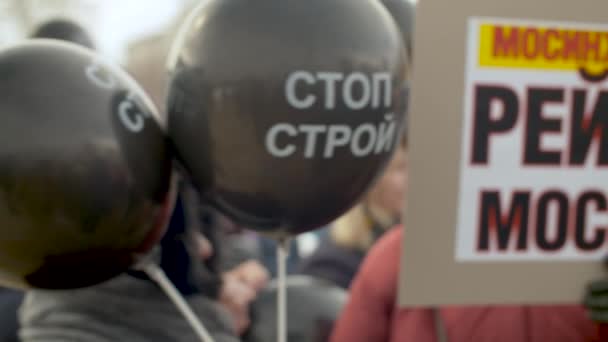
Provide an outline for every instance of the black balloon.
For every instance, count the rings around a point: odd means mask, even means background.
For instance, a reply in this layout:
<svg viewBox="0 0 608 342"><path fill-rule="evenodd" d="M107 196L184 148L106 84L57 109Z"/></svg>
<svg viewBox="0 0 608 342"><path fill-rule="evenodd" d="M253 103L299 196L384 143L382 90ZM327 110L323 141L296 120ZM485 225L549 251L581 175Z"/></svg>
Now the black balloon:
<svg viewBox="0 0 608 342"><path fill-rule="evenodd" d="M416 5L414 0L380 0L385 6L396 22L400 29L405 46L408 52L408 57L412 59L413 40L415 16Z"/></svg>
<svg viewBox="0 0 608 342"><path fill-rule="evenodd" d="M328 342L334 325L347 301L347 295L346 291L325 281L306 276L288 276L287 281L287 341L292 342ZM244 342L265 342L277 340L277 286L271 286L260 294L251 307L251 325L244 338Z"/></svg>
<svg viewBox="0 0 608 342"><path fill-rule="evenodd" d="M296 1L274 0L211 0L196 10L182 29L170 56L171 80L168 99L169 133L182 165L191 175L203 198L238 223L279 238L318 228L339 216L355 203L382 171L399 139L407 100L407 58L398 27L382 4L375 0L318 0Z"/></svg>
<svg viewBox="0 0 608 342"><path fill-rule="evenodd" d="M30 38L39 39L53 39L66 41L74 43L90 49L94 49L94 43L88 32L78 24L68 19L57 18L46 21L41 24L31 33Z"/></svg>
<svg viewBox="0 0 608 342"><path fill-rule="evenodd" d="M32 41L0 51L0 284L20 288L66 289L90 286L109 279L126 270L162 238L172 206L173 196L171 160L164 127L149 99L126 73L101 60L88 50L73 44L49 40Z"/></svg>

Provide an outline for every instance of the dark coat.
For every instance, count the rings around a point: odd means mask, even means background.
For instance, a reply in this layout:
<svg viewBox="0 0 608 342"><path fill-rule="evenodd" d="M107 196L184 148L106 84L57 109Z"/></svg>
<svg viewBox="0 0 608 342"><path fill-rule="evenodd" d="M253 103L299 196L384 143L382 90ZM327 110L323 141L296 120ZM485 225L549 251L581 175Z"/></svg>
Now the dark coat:
<svg viewBox="0 0 608 342"><path fill-rule="evenodd" d="M23 295L21 292L0 288L0 342L18 342L17 336L18 326L17 311L22 301Z"/></svg>
<svg viewBox="0 0 608 342"><path fill-rule="evenodd" d="M322 241L317 250L309 257L303 260L299 266L298 273L303 274L330 281L344 289L348 289L364 258L365 252L358 249L344 247L337 245L328 234Z"/></svg>

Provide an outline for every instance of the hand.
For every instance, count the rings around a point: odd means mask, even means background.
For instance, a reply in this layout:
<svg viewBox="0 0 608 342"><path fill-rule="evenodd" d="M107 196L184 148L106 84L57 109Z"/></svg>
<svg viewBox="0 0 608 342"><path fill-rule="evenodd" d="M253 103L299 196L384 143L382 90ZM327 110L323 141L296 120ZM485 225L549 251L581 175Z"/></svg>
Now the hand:
<svg viewBox="0 0 608 342"><path fill-rule="evenodd" d="M587 292L587 296L585 300L585 304L590 313L591 319L599 323L608 323L608 277L606 278L592 283L589 287ZM606 264L608 265L608 261Z"/></svg>
<svg viewBox="0 0 608 342"><path fill-rule="evenodd" d="M251 322L249 314L249 306L256 298L258 293L267 283L269 279L269 275L263 266L256 261L246 261L223 275L223 286L220 295L219 301L228 311L231 315L235 324L236 331L240 336L246 331Z"/></svg>
<svg viewBox="0 0 608 342"><path fill-rule="evenodd" d="M262 290L268 283L270 279L270 275L266 268L257 261L253 260L249 260L240 264L228 272L226 274L234 277L256 291L256 292Z"/></svg>
<svg viewBox="0 0 608 342"><path fill-rule="evenodd" d="M251 288L233 276L229 275L225 275L223 279L223 285L221 291L219 300L222 305L227 309L233 320L236 332L241 335L246 331L250 324L249 309L250 304L255 300L257 293Z"/></svg>
<svg viewBox="0 0 608 342"><path fill-rule="evenodd" d="M214 253L214 248L210 242L203 234L199 232L195 232L193 240L195 248L195 253L198 258L202 261L204 261L212 257Z"/></svg>

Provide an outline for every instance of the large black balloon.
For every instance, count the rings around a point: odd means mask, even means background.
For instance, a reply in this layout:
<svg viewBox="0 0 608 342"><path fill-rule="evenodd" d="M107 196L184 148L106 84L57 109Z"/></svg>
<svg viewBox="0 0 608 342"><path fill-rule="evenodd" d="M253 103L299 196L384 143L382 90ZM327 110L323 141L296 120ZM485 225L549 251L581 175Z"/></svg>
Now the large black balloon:
<svg viewBox="0 0 608 342"><path fill-rule="evenodd" d="M168 100L169 132L181 163L191 175L204 198L238 223L276 237L283 237L318 228L336 218L352 206L383 170L399 138L406 105L407 58L398 27L382 4L375 0L318 0L296 1L274 0L211 0L196 10L182 29L170 56L171 79Z"/></svg>
<svg viewBox="0 0 608 342"><path fill-rule="evenodd" d="M288 276L287 281L287 341L292 342L328 342L334 325L347 301L347 292L340 288L325 281L306 276ZM251 315L252 323L244 338L244 342L265 342L277 340L277 288L275 284L263 291L251 306Z"/></svg>
<svg viewBox="0 0 608 342"><path fill-rule="evenodd" d="M20 288L66 289L90 286L114 277L127 269L158 242L163 235L172 205L171 159L164 129L150 100L126 73L104 62L87 50L70 43L47 40L35 40L0 51L0 284Z"/></svg>
<svg viewBox="0 0 608 342"><path fill-rule="evenodd" d="M408 56L411 60L412 56L414 29L416 5L414 0L381 0L381 1L394 19L401 31L404 44L408 52Z"/></svg>

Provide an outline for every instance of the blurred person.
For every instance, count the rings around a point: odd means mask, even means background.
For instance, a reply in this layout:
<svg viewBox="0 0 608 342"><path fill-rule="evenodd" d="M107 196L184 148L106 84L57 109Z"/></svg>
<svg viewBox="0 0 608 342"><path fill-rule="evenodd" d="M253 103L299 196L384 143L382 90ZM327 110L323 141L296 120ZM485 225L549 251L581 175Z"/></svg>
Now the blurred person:
<svg viewBox="0 0 608 342"><path fill-rule="evenodd" d="M163 291L141 271L131 271L107 282L84 289L57 291L32 290L28 292L20 311L21 330L19 336L23 342L73 340L93 342L128 341L199 341L192 329ZM207 221L206 212L201 212L196 191L187 183L181 183L177 200L166 234L160 243L160 266L187 301L217 342L236 342L249 325L249 305L268 280L268 275L261 266L250 263L244 263L223 274L217 269L218 242L213 226Z"/></svg>
<svg viewBox="0 0 608 342"><path fill-rule="evenodd" d="M249 260L241 264L229 271L223 274L223 285L219 300L223 307L228 311L232 318L234 323L234 327L239 337L243 336L251 325L252 321L252 317L250 316L251 306L258 297L258 295L268 284L269 275L266 269L259 263L253 260Z"/></svg>
<svg viewBox="0 0 608 342"><path fill-rule="evenodd" d="M0 342L14 342L18 341L17 336L18 329L17 310L22 301L23 295L21 292L4 288L0 288Z"/></svg>
<svg viewBox="0 0 608 342"><path fill-rule="evenodd" d="M367 252L376 241L387 231L400 221L407 187L407 147L406 140L402 138L400 144L396 150L384 173L359 203L344 215L334 222L317 249L311 256L304 259L299 267L299 273L305 274L328 280L343 288L349 288L352 280L357 272Z"/></svg>
<svg viewBox="0 0 608 342"><path fill-rule="evenodd" d="M563 306L500 306L442 307L438 309L406 309L397 307L398 279L403 228L399 227L388 233L373 247L363 264L352 285L349 300L333 331L331 342L514 342L603 342L608 341L606 312L608 312L608 280L594 285L602 295L592 296L586 301L596 322L592 321L585 307L579 305Z"/></svg>
<svg viewBox="0 0 608 342"><path fill-rule="evenodd" d="M30 35L30 38L48 39L52 39L66 41L74 43L92 50L95 50L95 45L91 36L84 28L83 26L67 18L54 18L46 21L37 26Z"/></svg>
<svg viewBox="0 0 608 342"><path fill-rule="evenodd" d="M222 245L222 254L220 258L220 270L229 270L241 264L254 260L258 261L258 265L265 266L261 261L261 251L258 242L258 236L254 231L248 230L244 227L240 226L230 219L216 210L213 209L215 226L219 233L219 239Z"/></svg>

